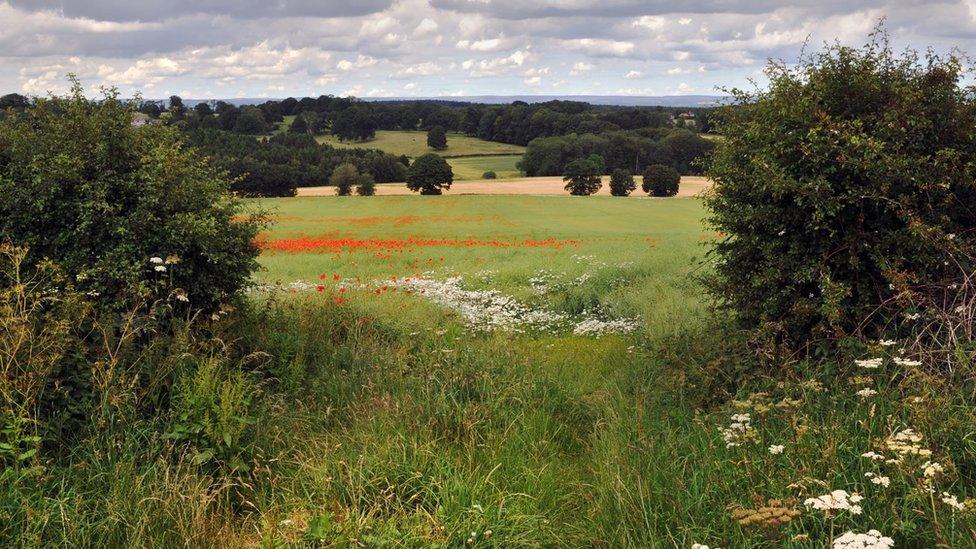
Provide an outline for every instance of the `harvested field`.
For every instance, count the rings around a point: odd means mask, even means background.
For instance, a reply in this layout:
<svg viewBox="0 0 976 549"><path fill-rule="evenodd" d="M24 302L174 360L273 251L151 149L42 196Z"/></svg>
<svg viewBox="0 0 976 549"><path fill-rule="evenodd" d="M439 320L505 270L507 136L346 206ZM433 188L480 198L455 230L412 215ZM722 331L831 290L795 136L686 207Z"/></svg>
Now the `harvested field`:
<svg viewBox="0 0 976 549"><path fill-rule="evenodd" d="M561 177L553 176L551 177L533 177L492 180L463 181L455 182L445 194L450 195L472 194L477 195L568 195ZM677 197L695 197L710 186L710 180L701 176L683 176ZM413 194L403 183L377 184L377 195L384 196L407 195ZM307 187L298 189L298 196L330 196L335 194L334 188L329 186ZM603 186L597 194L606 196L610 195L609 186L609 176L604 176ZM636 177L638 188L630 197L648 198L640 189L640 180Z"/></svg>

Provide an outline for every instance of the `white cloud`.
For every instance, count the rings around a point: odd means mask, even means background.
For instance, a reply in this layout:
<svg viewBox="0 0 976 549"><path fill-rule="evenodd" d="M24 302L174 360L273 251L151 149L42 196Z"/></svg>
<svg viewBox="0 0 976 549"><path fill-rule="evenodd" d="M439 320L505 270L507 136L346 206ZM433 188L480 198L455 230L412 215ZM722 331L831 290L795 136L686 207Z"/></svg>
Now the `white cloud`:
<svg viewBox="0 0 976 549"><path fill-rule="evenodd" d="M337 63L336 68L342 71L348 71L357 70L370 67L377 64L378 60L372 57L359 54L355 60L351 61L345 59L341 60Z"/></svg>
<svg viewBox="0 0 976 549"><path fill-rule="evenodd" d="M414 29L413 34L415 36L425 36L433 33L437 31L439 27L438 23L432 19L428 18L424 18Z"/></svg>
<svg viewBox="0 0 976 549"><path fill-rule="evenodd" d="M625 74L624 78L631 80L638 79L642 77L643 73L639 71L633 70L631 70Z"/></svg>
<svg viewBox="0 0 976 549"><path fill-rule="evenodd" d="M623 56L632 53L635 48L634 42L597 38L582 38L578 39L564 40L564 45L571 50L594 56Z"/></svg>
<svg viewBox="0 0 976 549"><path fill-rule="evenodd" d="M574 64L570 72L570 75L575 76L580 75L589 71L593 69L595 65L585 62L581 61Z"/></svg>

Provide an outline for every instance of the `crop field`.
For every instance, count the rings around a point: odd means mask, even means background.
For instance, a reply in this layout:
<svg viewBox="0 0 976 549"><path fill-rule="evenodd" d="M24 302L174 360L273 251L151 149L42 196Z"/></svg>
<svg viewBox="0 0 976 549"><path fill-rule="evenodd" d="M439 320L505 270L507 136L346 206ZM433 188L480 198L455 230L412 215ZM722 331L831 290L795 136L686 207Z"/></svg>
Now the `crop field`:
<svg viewBox="0 0 976 549"><path fill-rule="evenodd" d="M448 196L465 195L512 195L535 196L557 196L566 197L565 182L560 176L542 176L540 177L526 177L467 180L457 181L443 194ZM677 197L684 198L699 197L712 186L708 178L700 176L682 176ZM381 196L399 196L416 194L408 189L403 183L389 183L376 185L376 195ZM301 187L296 191L299 197L335 196L335 188L331 186ZM636 177L638 188L629 195L628 199L659 200L643 193L639 188L640 180ZM603 187L594 195L610 197L609 176L603 176Z"/></svg>
<svg viewBox="0 0 976 549"><path fill-rule="evenodd" d="M675 305L694 311L697 298L687 279L695 267L693 259L707 235L699 223L702 213L699 201L682 199L634 201L608 198L501 196L414 197L384 196L370 199L325 197L266 200L260 203L274 212L274 227L262 236L262 282L317 282L319 274L327 274L327 290L333 290L332 277L337 274L342 280L379 281L417 276L441 280L459 276L471 288L497 290L561 312L582 312L588 307L599 308L614 316L652 318L674 314ZM543 285L561 289L553 292L537 291ZM367 300L376 293L360 292Z"/></svg>

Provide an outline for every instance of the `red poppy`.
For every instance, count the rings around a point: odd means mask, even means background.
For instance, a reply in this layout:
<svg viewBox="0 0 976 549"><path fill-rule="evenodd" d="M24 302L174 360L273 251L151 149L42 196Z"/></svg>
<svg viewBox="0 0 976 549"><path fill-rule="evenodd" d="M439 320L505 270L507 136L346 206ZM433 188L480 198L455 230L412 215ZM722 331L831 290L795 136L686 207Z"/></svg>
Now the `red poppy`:
<svg viewBox="0 0 976 549"><path fill-rule="evenodd" d="M319 292L323 292L325 290L325 286L323 285L318 285L317 287L317 291Z"/></svg>

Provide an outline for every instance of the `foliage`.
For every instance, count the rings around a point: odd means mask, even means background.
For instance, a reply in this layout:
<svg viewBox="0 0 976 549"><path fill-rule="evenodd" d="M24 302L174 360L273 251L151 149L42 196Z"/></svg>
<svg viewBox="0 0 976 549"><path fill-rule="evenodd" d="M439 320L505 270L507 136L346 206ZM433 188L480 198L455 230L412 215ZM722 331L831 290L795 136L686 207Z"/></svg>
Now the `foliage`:
<svg viewBox="0 0 976 549"><path fill-rule="evenodd" d="M453 181L453 172L448 162L438 155L430 153L417 158L408 169L406 181L407 186L410 190L415 192L419 191L421 195L440 195L444 189L449 189Z"/></svg>
<svg viewBox="0 0 976 549"><path fill-rule="evenodd" d="M803 59L796 68L773 62L766 68L770 88L750 94L736 91L737 105L724 111L720 132L725 135L708 173L718 184L708 201L711 227L724 236L712 248L716 274L708 280L712 293L745 326L759 328L761 342L797 349L812 341L827 341L850 333L877 337L895 315L912 313L920 302L952 303L962 298L953 292L964 274L973 272L976 215L970 206L976 199L976 121L976 95L961 86L962 60L930 54L921 60L916 53L893 54L883 33L861 48L834 46Z"/></svg>
<svg viewBox="0 0 976 549"><path fill-rule="evenodd" d="M642 176L642 191L656 197L668 197L676 195L679 189L681 175L675 169L669 166L661 165L650 165L644 172Z"/></svg>
<svg viewBox="0 0 976 549"><path fill-rule="evenodd" d="M260 218L245 214L242 203L228 195L228 180L195 152L185 147L177 130L155 125L132 127L132 106L118 100L116 91L110 89L99 102L86 99L76 81L69 96L37 100L24 116L0 121L0 227L0 240L29 248L25 266L29 269L46 259L54 260L79 290L94 296L106 306L123 310L142 300L166 299L177 287L184 293L187 307L212 309L232 298L247 284L259 251L252 242L262 224Z"/></svg>
<svg viewBox="0 0 976 549"><path fill-rule="evenodd" d="M443 150L447 149L448 145L446 132L444 126L434 126L427 132L427 146L436 150Z"/></svg>
<svg viewBox="0 0 976 549"><path fill-rule="evenodd" d="M375 182L372 176L368 174L362 174L360 177L359 182L355 190L356 194L360 196L374 196L376 191Z"/></svg>
<svg viewBox="0 0 976 549"><path fill-rule="evenodd" d="M487 171L482 174L482 179L495 179L498 177L497 176L496 172L492 171Z"/></svg>
<svg viewBox="0 0 976 549"><path fill-rule="evenodd" d="M259 135L269 132L269 126L265 120L262 111L256 107L250 106L244 106L241 110L239 115L234 123L233 131L237 133L253 135Z"/></svg>
<svg viewBox="0 0 976 549"><path fill-rule="evenodd" d="M536 139L530 142L519 167L529 176L560 175L568 162L594 154L602 155L609 169L624 169L638 174L651 165L658 164L668 165L685 174L701 174L700 162L709 156L713 147L712 143L687 130L660 130L621 131L605 133L601 135L585 134L574 134Z"/></svg>
<svg viewBox="0 0 976 549"><path fill-rule="evenodd" d="M602 158L594 154L585 159L579 159L567 164L563 175L563 179L566 183L565 189L573 195L580 196L585 196L595 194L602 186L601 176L603 165Z"/></svg>
<svg viewBox="0 0 976 549"><path fill-rule="evenodd" d="M328 183L336 188L336 194L340 196L347 196L351 194L354 187L361 181L361 176L354 164L348 163L343 163L336 167L333 171Z"/></svg>
<svg viewBox="0 0 976 549"><path fill-rule="evenodd" d="M365 141L374 137L376 128L375 118L369 108L358 104L337 113L333 117L331 133L343 141L348 140Z"/></svg>
<svg viewBox="0 0 976 549"><path fill-rule="evenodd" d="M630 172L626 170L617 168L612 172L609 184L610 190L612 196L628 196L636 187L634 179Z"/></svg>

